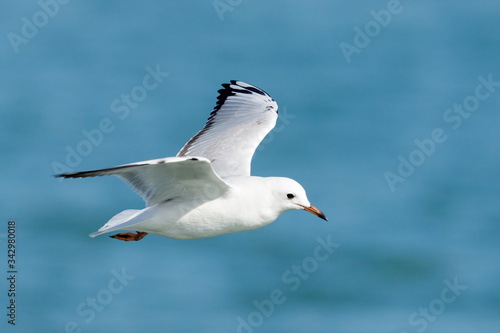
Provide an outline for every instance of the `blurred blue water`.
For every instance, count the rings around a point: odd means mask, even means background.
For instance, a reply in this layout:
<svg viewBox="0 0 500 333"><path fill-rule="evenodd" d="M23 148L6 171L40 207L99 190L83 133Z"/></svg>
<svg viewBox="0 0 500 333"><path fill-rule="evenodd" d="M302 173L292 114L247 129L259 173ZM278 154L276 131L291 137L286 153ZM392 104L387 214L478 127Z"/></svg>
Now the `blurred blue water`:
<svg viewBox="0 0 500 333"><path fill-rule="evenodd" d="M0 5L2 77L0 84L2 173L0 246L6 254L7 220L17 220L18 254L18 306L17 329L24 332L60 332L66 331L101 332L334 332L498 332L500 303L499 232L500 88L495 88L456 129L442 118L446 111L475 93L480 76L500 81L499 51L500 35L500 3L490 0L461 3L450 1L401 1L387 25L371 32L370 44L351 54L349 64L340 48L341 42L355 46L356 27L377 26L370 11L383 14L390 1L285 2L235 1L220 19L213 1L67 2L24 43L12 42L12 33L23 37L23 16L32 21L42 7L35 1ZM55 180L53 162L65 164L67 146L74 150L85 137L81 132L95 130L106 117L114 128L73 169L84 170L173 155L202 127L215 102L220 83L241 79L265 89L279 104L282 119L254 157L253 174L264 176L287 176L300 181L308 192L308 198L330 218L329 224L302 212L288 212L267 228L203 240L180 241L151 236L133 245L103 237L86 237L119 211L143 206L142 200L117 179ZM413 141L429 139L434 128L441 128L447 137L404 182L396 183L392 192L384 173L397 173L400 155L407 159L418 148ZM113 112L112 103L141 83L150 65L170 74L126 115ZM320 237L340 244L324 262L311 262ZM467 288L448 303L442 301L442 291L455 279ZM115 274L123 271L130 277L117 294L109 292L119 287ZM268 301L274 289L283 292L271 315ZM1 280L2 309L7 303L5 278ZM310 273L295 273L293 266L305 264ZM2 330L12 328L2 313ZM93 308L85 303L94 297L100 302ZM430 306L428 318L418 311ZM2 269L6 273L6 255L2 255Z"/></svg>

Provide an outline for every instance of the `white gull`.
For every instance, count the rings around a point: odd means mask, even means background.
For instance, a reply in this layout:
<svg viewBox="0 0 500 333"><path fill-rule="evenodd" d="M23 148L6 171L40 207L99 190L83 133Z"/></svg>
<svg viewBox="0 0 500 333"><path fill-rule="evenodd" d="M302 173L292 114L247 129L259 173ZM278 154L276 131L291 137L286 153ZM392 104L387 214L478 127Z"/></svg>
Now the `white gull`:
<svg viewBox="0 0 500 333"><path fill-rule="evenodd" d="M273 222L286 211L300 209L310 212L325 220L326 216L308 201L305 191L301 185L292 179L281 177L258 177L250 175L251 160L256 149L265 136L274 128L278 115L278 104L264 91L247 83L232 80L230 84L223 84L224 89L220 89L217 103L204 128L188 141L176 156L128 164L106 169L60 174L55 177L78 178L112 175L119 177L135 190L146 201L146 208L140 210L130 209L117 214L95 233L90 234L91 237L118 230L130 230L138 233L120 233L110 237L126 241L139 240L149 233L176 239L190 239L210 237L260 228Z"/></svg>

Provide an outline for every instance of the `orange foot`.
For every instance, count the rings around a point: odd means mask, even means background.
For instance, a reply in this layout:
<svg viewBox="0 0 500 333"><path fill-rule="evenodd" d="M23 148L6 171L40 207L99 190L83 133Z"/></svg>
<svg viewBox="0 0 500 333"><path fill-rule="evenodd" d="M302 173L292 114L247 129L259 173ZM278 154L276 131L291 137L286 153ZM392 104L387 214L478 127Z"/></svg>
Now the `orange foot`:
<svg viewBox="0 0 500 333"><path fill-rule="evenodd" d="M109 237L124 241L138 241L140 240L148 234L149 233L143 232L136 231L138 232L136 233L121 233L114 235L112 235Z"/></svg>

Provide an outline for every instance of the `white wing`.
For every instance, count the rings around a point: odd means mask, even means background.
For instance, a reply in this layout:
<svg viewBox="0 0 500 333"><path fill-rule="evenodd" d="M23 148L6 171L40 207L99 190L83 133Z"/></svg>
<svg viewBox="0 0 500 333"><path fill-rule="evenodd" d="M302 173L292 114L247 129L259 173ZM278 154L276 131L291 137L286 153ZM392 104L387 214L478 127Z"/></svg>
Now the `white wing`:
<svg viewBox="0 0 500 333"><path fill-rule="evenodd" d="M106 169L69 173L58 175L55 177L74 178L78 178L110 175L114 175L122 179L137 192L139 193L146 202L148 207L163 201L174 199L200 200L212 200L220 196L231 187L219 177L214 171L209 160L202 157L170 157L161 159L139 162Z"/></svg>
<svg viewBox="0 0 500 333"><path fill-rule="evenodd" d="M209 159L215 171L220 177L237 176L250 176L251 160L256 149L263 139L275 125L278 115L278 107L276 102L266 93L262 90L246 83L232 80L230 84L223 84L224 89L219 90L218 101L204 128L193 137L176 156L201 156Z"/></svg>

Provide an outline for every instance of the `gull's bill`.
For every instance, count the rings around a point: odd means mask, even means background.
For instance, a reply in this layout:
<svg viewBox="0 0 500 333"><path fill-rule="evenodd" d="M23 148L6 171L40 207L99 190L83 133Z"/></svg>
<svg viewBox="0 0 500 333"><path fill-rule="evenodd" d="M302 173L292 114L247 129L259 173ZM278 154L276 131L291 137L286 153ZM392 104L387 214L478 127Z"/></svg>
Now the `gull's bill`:
<svg viewBox="0 0 500 333"><path fill-rule="evenodd" d="M323 212L316 207L311 204L309 207L304 206L299 204L300 207L302 207L302 209L315 215L326 221L328 221L327 217L325 216Z"/></svg>

